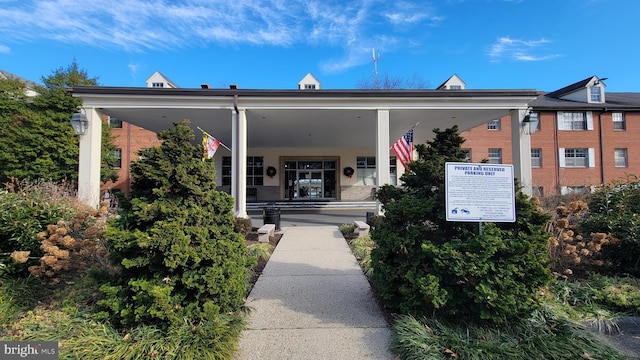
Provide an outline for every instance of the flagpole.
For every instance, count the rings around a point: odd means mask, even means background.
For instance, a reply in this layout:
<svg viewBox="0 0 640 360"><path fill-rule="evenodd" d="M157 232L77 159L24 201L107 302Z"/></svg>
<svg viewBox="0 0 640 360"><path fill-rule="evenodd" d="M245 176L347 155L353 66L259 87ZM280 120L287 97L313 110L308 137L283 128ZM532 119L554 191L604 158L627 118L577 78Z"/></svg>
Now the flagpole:
<svg viewBox="0 0 640 360"><path fill-rule="evenodd" d="M205 135L211 137L215 139L215 137L211 135L207 132L198 126L197 129L198 129ZM220 141L220 145L221 145L226 149L230 151L232 150Z"/></svg>

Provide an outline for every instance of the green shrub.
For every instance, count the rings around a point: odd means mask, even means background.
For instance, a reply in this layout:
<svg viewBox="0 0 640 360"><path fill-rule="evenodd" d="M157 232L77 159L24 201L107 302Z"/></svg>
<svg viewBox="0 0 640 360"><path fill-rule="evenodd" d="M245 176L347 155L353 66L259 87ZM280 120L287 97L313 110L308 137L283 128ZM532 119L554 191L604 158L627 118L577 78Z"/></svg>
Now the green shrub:
<svg viewBox="0 0 640 360"><path fill-rule="evenodd" d="M477 233L478 224L446 221L444 175L446 161L464 161L465 152L460 147L463 141L455 127L442 132L435 128L436 137L428 146L416 145L420 159L410 164L410 171L403 175L404 188L399 189L386 185L379 192L379 199L384 199L385 219L370 232L377 247L371 252L373 268L372 282L382 303L393 311L405 314L425 315L430 314L472 321L504 322L509 319L526 317L540 305L539 289L549 281L547 242L549 235L543 229L550 217L537 211L524 194L518 192L516 198L516 219L514 223L484 224L482 234Z"/></svg>
<svg viewBox="0 0 640 360"><path fill-rule="evenodd" d="M355 225L353 224L343 224L339 226L339 231L344 235L348 234L353 233L355 229Z"/></svg>
<svg viewBox="0 0 640 360"><path fill-rule="evenodd" d="M212 160L201 161L202 151L191 144L194 135L186 122L178 124L172 129L160 132L158 137L163 141L161 147L148 150L144 158L133 165L131 170L133 179L131 206L109 224L106 235L107 243L111 250L110 259L122 269L114 276L112 282L101 287L105 297L100 303L113 322L127 327L143 324L157 326L162 329L177 327L187 321L197 323L214 319L220 314L242 310L245 291L244 277L248 263L244 236L234 231L233 200L227 193L215 191L215 168Z"/></svg>
<svg viewBox="0 0 640 360"><path fill-rule="evenodd" d="M584 234L597 233L610 234L619 240L617 243L608 245L602 248L602 256L605 265L609 265L608 271L620 274L626 273L638 276L640 275L640 182L635 176L631 176L625 181L616 181L601 187L593 193L588 202L590 213L580 222L580 229Z"/></svg>

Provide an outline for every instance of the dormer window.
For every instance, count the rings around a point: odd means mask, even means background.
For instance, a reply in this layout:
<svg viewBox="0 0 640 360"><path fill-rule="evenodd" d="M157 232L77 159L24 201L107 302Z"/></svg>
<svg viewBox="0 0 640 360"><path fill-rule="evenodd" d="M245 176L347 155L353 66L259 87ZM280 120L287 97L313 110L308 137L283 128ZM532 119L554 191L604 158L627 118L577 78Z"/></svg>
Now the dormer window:
<svg viewBox="0 0 640 360"><path fill-rule="evenodd" d="M304 87L306 89L316 89L316 85L314 84L305 84Z"/></svg>
<svg viewBox="0 0 640 360"><path fill-rule="evenodd" d="M592 86L590 89L590 102L594 103L598 103L602 102L602 88L598 86Z"/></svg>
<svg viewBox="0 0 640 360"><path fill-rule="evenodd" d="M153 88L162 88L164 87L164 83L160 82L153 82L152 85Z"/></svg>

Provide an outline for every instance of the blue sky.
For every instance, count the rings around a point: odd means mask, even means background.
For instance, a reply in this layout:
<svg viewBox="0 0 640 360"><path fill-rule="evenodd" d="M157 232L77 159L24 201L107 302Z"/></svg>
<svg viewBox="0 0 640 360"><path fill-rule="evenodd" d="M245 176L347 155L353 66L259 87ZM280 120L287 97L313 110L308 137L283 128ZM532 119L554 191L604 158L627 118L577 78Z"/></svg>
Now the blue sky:
<svg viewBox="0 0 640 360"><path fill-rule="evenodd" d="M0 0L0 69L36 82L59 67L66 67L75 58L80 66L106 86L145 86L144 81L157 69L182 88L199 88L202 83L224 88L233 83L244 89L293 89L307 72L313 73L327 90L356 88L359 81L373 78L372 47L379 53L378 74L405 79L418 75L433 89L455 73L465 81L468 89L532 89L552 91L591 76L607 77L607 91L640 92L640 32L638 28L640 1L634 0L313 0L186 0L182 1L138 0Z"/></svg>

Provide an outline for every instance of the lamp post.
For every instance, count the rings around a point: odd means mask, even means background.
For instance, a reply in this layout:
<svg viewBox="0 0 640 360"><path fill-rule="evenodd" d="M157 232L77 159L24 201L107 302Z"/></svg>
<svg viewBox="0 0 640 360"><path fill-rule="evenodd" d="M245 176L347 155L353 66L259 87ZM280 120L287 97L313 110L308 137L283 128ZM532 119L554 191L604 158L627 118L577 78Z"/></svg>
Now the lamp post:
<svg viewBox="0 0 640 360"><path fill-rule="evenodd" d="M77 135L81 136L86 134L88 128L89 122L86 115L85 114L81 112L76 112L78 113L74 113L70 121L74 131L76 135Z"/></svg>

